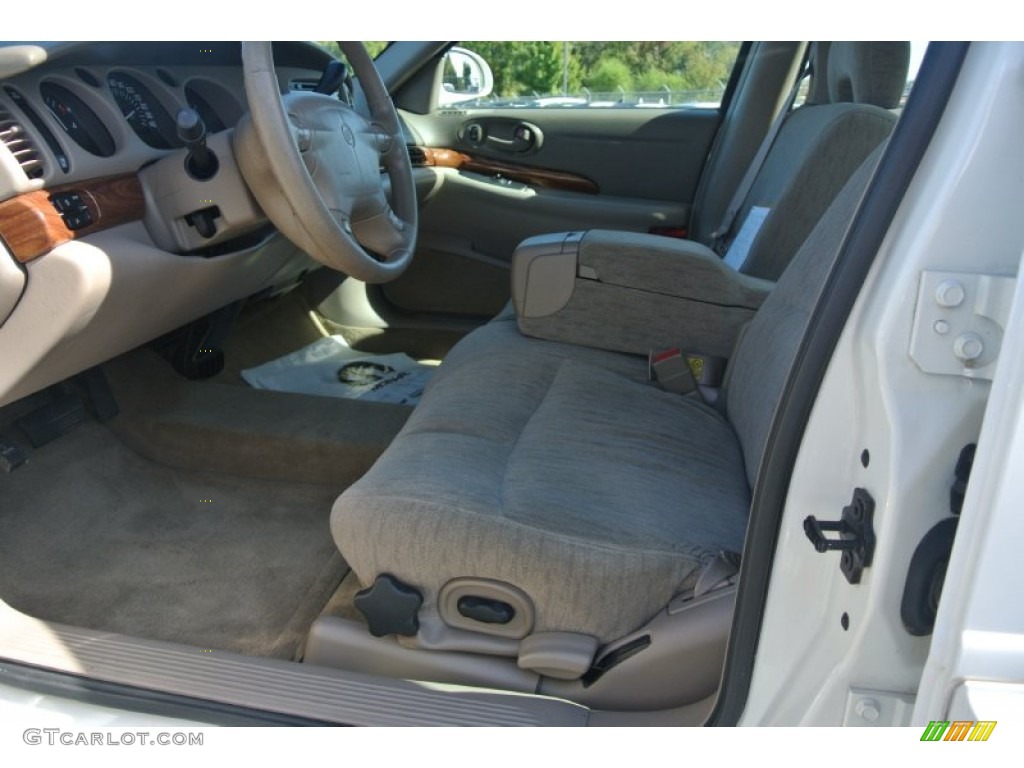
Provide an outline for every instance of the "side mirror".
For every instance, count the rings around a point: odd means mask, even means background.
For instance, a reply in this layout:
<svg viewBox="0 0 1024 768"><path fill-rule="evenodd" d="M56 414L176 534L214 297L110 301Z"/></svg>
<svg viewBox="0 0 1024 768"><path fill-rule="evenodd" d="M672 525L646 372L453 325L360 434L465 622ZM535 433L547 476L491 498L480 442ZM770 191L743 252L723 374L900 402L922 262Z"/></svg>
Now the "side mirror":
<svg viewBox="0 0 1024 768"><path fill-rule="evenodd" d="M492 70L486 61L477 53L460 47L453 47L445 55L443 62L442 84L437 100L438 106L446 106L484 98L490 95L493 89L494 81Z"/></svg>

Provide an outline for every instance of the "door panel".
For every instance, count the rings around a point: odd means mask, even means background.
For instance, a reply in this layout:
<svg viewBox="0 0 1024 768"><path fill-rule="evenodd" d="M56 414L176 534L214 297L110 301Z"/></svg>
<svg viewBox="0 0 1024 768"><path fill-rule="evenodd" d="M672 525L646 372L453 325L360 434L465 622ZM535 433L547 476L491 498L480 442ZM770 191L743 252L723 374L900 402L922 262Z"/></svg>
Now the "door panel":
<svg viewBox="0 0 1024 768"><path fill-rule="evenodd" d="M714 109L575 108L455 109L424 115L405 113L403 117L418 143L430 147L445 147L508 162L578 174L595 181L601 194L652 199L691 200L719 120L719 112ZM475 124L485 127L485 137L495 134L502 139L501 126L529 123L540 129L544 141L528 151L502 150L501 146L489 141L475 141L466 129Z"/></svg>
<svg viewBox="0 0 1024 768"><path fill-rule="evenodd" d="M509 268L514 249L524 238L541 233L574 229L607 228L646 232L656 227L685 227L697 184L719 121L717 109L521 109L451 109L424 115L403 112L408 132L418 149L412 150L420 179L419 188L430 191L421 197L419 247L412 267L402 278L381 288L384 299L403 312L491 316L509 299ZM522 142L518 127L527 125L529 142Z"/></svg>
<svg viewBox="0 0 1024 768"><path fill-rule="evenodd" d="M510 260L516 245L528 236L561 230L598 228L643 231L668 224L685 223L689 214L689 204L683 203L563 191L471 172L447 168L429 170L436 176L432 192L421 206L419 243L413 264L402 278L384 286L384 295L397 307L408 312L442 312L492 316L508 301Z"/></svg>

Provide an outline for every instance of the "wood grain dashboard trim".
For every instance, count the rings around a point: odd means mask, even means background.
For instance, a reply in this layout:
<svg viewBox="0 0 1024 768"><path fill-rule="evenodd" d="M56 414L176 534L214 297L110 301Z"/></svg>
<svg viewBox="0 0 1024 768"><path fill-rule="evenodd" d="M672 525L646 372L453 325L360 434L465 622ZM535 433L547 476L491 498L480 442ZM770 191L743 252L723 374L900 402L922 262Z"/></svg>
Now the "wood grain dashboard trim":
<svg viewBox="0 0 1024 768"><path fill-rule="evenodd" d="M597 184L588 178L571 173L522 165L469 154L448 148L412 147L410 151L414 165L451 168L494 176L499 176L538 187L591 194L599 194L599 188Z"/></svg>
<svg viewBox="0 0 1024 768"><path fill-rule="evenodd" d="M142 187L135 174L104 178L26 193L0 203L0 236L17 261L26 263L47 253L61 244L143 217L145 209ZM78 230L70 230L50 200L53 195L74 191L80 195L90 214L93 223Z"/></svg>

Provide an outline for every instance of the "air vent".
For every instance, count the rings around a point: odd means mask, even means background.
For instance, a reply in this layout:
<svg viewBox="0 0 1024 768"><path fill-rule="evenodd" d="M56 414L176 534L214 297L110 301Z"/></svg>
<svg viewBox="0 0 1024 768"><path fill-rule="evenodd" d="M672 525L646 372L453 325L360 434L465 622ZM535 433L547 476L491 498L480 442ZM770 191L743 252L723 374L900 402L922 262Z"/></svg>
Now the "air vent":
<svg viewBox="0 0 1024 768"><path fill-rule="evenodd" d="M412 145L408 145L407 149L409 154L411 163L415 166L427 165L427 160L426 153L423 147Z"/></svg>
<svg viewBox="0 0 1024 768"><path fill-rule="evenodd" d="M12 154L28 178L33 179L40 178L45 174L41 156L28 134L9 111L0 106L0 140Z"/></svg>

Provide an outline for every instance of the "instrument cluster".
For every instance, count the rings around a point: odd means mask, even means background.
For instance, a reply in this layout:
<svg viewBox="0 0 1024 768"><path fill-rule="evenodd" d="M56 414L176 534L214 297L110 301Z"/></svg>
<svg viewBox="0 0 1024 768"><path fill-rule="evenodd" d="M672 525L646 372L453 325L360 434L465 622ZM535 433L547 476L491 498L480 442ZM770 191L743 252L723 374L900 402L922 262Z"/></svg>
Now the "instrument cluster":
<svg viewBox="0 0 1024 768"><path fill-rule="evenodd" d="M106 75L105 84L125 123L142 142L155 149L171 149L183 146L176 133L174 113L185 105L196 109L205 122L209 133L215 133L233 125L243 112L240 103L225 89L212 80L195 78L176 89L177 81L166 70L158 69L155 73L165 88L155 83L147 84L145 74L117 68ZM71 138L88 151L101 156L112 154L112 143L102 123L88 107L69 90L45 81L41 86L47 106Z"/></svg>
<svg viewBox="0 0 1024 768"><path fill-rule="evenodd" d="M177 134L175 118L178 111L186 106L195 109L205 123L207 134L214 134L234 126L244 112L244 100L234 95L242 92L237 70L218 68L199 73L192 70L180 77L165 67L113 66L76 66L48 71L30 84L6 84L2 90L26 116L58 159L59 168L67 175L75 172L75 158L95 172L95 163L76 151L69 141L94 158L122 157L127 162L144 161L148 150L173 150L183 145Z"/></svg>
<svg viewBox="0 0 1024 768"><path fill-rule="evenodd" d="M234 128L247 109L240 42L207 43L164 41L158 42L89 42L45 43L44 55L35 61L0 58L0 140L10 133L10 124L33 140L31 150L37 154L26 171L30 179L42 178L47 187L132 172L183 146L176 119L180 110L189 107L201 117L207 137ZM314 43L295 41L274 42L275 65L282 89L312 90L333 58L329 52Z"/></svg>

